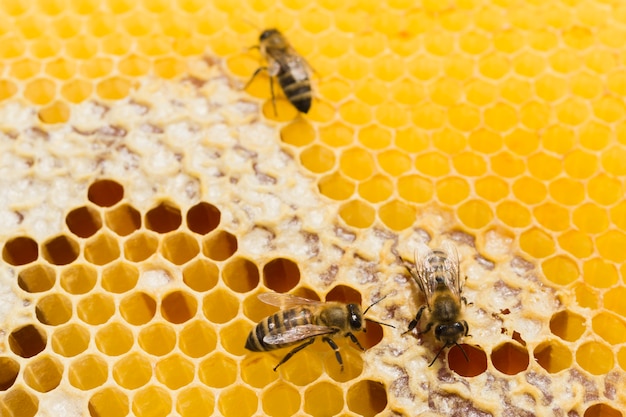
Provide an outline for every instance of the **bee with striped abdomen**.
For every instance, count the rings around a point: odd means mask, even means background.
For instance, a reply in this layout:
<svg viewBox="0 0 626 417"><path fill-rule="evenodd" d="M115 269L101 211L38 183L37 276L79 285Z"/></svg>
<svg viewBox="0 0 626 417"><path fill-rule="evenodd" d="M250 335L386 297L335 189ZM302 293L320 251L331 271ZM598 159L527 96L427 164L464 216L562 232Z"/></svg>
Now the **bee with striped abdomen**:
<svg viewBox="0 0 626 417"><path fill-rule="evenodd" d="M270 76L270 87L275 114L276 110L273 82L274 77L276 77L286 97L297 110L303 113L307 113L310 109L312 100L311 85L309 77L310 68L306 60L295 51L281 32L276 29L267 29L262 32L259 38L259 43L258 47L262 55L267 62L267 66L258 68L254 73L244 89L251 83L259 72L263 70L267 70Z"/></svg>
<svg viewBox="0 0 626 417"><path fill-rule="evenodd" d="M371 305L363 312L358 304L347 304L339 302L322 302L281 293L262 293L257 296L264 303L280 307L281 310L268 317L264 318L250 333L245 344L246 349L257 352L269 351L292 346L305 341L287 353L279 363L274 367L274 371L298 352L313 343L318 336L332 348L343 371L343 361L338 347L332 338L340 334L347 337L362 350L364 350L354 333L366 330L364 320L370 321L392 327L387 324L364 318L364 314L374 305L383 299L382 298Z"/></svg>
<svg viewBox="0 0 626 417"><path fill-rule="evenodd" d="M461 306L465 300L462 296L463 283L460 278L459 259L456 248L451 242L445 241L440 249L422 251L415 256L415 271L407 267L408 271L415 280L426 299L426 303L420 307L415 317L409 324L408 329L403 334L410 332L417 326L426 308L429 314L429 320L424 330L418 331L418 335L426 333L434 327L435 338L444 344L430 364L432 366L445 347L456 345L460 348L466 360L470 361L465 352L458 342L461 337L468 336L468 324L462 317Z"/></svg>

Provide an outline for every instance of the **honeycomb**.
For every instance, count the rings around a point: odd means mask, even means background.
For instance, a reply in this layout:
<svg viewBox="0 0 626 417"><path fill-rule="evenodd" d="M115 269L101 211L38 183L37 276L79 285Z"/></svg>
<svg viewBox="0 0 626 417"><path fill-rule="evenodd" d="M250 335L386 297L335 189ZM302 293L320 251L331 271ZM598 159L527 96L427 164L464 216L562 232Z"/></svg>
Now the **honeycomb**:
<svg viewBox="0 0 626 417"><path fill-rule="evenodd" d="M17 0L0 2L0 209L2 260L0 276L0 416L155 416L424 415L617 417L626 409L626 250L626 53L626 6L618 0L424 0L420 1L236 0ZM254 353L244 350L245 338L256 323L276 310L256 298L263 291L289 292L312 299L369 304L386 296L367 316L396 326L395 330L371 323L359 339L366 353L338 337L345 367L342 373L332 351L319 340L273 372L284 351ZM440 345L429 335L402 334L424 300L403 267L420 243L436 247L444 240L454 241L460 254L469 334L459 347L450 348L428 368ZM244 91L243 86L263 61L254 49L261 28L278 27L313 67L314 102L308 115L299 114L280 93L272 99L267 74L261 73Z"/></svg>

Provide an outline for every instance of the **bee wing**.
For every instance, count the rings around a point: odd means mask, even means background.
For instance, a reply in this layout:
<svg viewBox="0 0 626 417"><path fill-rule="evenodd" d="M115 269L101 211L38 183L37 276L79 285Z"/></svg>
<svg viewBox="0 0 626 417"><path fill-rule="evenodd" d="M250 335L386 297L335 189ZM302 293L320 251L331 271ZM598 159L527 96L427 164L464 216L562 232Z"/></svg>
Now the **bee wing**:
<svg viewBox="0 0 626 417"><path fill-rule="evenodd" d="M415 271L409 269L409 271L421 290L424 294L427 304L430 310L432 297L435 287L434 283L429 280L425 264L427 258L431 251L426 245L420 245L416 250L414 256L414 263Z"/></svg>
<svg viewBox="0 0 626 417"><path fill-rule="evenodd" d="M258 298L263 302L270 305L276 306L282 309L292 308L305 305L314 306L318 306L325 303L319 302L321 301L312 300L284 293L267 292L265 293L258 294Z"/></svg>
<svg viewBox="0 0 626 417"><path fill-rule="evenodd" d="M460 299L461 298L461 294L463 282L460 278L460 264L458 252L456 247L452 242L445 240L441 246L441 250L446 254L447 258L445 264L447 273L445 274L446 278L446 284L453 294Z"/></svg>
<svg viewBox="0 0 626 417"><path fill-rule="evenodd" d="M333 329L329 327L310 324L297 326L283 331L277 331L271 332L263 337L263 342L267 344L284 344L297 342L309 338L321 335L333 333Z"/></svg>

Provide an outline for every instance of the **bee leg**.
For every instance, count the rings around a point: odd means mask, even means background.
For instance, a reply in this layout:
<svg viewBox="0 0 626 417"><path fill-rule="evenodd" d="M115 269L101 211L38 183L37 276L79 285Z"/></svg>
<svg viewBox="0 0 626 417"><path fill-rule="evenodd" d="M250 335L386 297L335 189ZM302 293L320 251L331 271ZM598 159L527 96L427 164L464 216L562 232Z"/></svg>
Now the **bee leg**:
<svg viewBox="0 0 626 417"><path fill-rule="evenodd" d="M249 80L246 84L243 89L246 90L255 78L260 72L264 70L268 70L268 68L263 66L264 67L260 67L256 70L255 71Z"/></svg>
<svg viewBox="0 0 626 417"><path fill-rule="evenodd" d="M347 333L345 336L349 337L353 343L357 345L362 351L366 351L365 350L360 343L356 337L353 333Z"/></svg>
<svg viewBox="0 0 626 417"><path fill-rule="evenodd" d="M465 330L464 334L467 338L469 329L467 322L464 320L463 320L459 323L461 323Z"/></svg>
<svg viewBox="0 0 626 417"><path fill-rule="evenodd" d="M418 335L425 334L423 333L428 333L432 327L433 326L433 322L429 322L426 327L423 331L418 331Z"/></svg>
<svg viewBox="0 0 626 417"><path fill-rule="evenodd" d="M274 77L270 77L270 90L272 98L272 102L274 113L274 114L277 118L277 109L275 99L274 88L273 83Z"/></svg>
<svg viewBox="0 0 626 417"><path fill-rule="evenodd" d="M401 334L403 335L412 331L417 325L420 320L424 310L426 306L424 305L422 306L421 306L416 315L415 319L412 320L409 324L408 329L404 332Z"/></svg>
<svg viewBox="0 0 626 417"><path fill-rule="evenodd" d="M324 337L322 340L327 343L328 343L335 353L336 359L340 365L341 369L342 373L344 368L343 364L343 361L340 353L339 348L336 344L332 339L328 337Z"/></svg>
<svg viewBox="0 0 626 417"><path fill-rule="evenodd" d="M314 342L315 338L310 339L304 343L296 347L289 352L283 358L272 370L276 371L278 367L287 361L295 354L306 347Z"/></svg>

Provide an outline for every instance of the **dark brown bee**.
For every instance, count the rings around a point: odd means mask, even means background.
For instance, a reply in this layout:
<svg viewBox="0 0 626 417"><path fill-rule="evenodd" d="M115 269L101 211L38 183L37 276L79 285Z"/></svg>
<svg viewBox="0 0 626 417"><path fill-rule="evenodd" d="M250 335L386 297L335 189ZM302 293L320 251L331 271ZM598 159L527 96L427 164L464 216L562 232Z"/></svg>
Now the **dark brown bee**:
<svg viewBox="0 0 626 417"><path fill-rule="evenodd" d="M274 371L298 352L313 343L316 337L320 336L333 349L337 360L343 371L343 361L338 347L331 338L340 334L347 337L362 350L364 350L354 333L366 330L364 320L374 321L363 317L368 310L382 299L375 302L363 312L358 304L347 304L339 302L323 302L302 298L288 294L267 292L259 294L258 298L265 303L279 307L282 309L271 316L265 318L250 332L245 345L246 349L257 352L270 351L295 345L299 342L305 341L287 353L279 363L274 367ZM393 327L384 323L377 323Z"/></svg>
<svg viewBox="0 0 626 417"><path fill-rule="evenodd" d="M305 59L297 53L284 36L276 29L267 29L262 32L259 38L259 43L258 47L262 55L267 62L267 66L260 67L255 71L246 87L251 83L259 72L263 70L267 70L270 76L270 87L275 114L276 112L275 99L273 83L274 77L278 78L278 81L286 97L297 110L303 113L307 113L310 109L312 100L311 85L309 76L310 68Z"/></svg>
<svg viewBox="0 0 626 417"><path fill-rule="evenodd" d="M429 366L433 365L437 358L446 347L454 345L459 346L466 360L470 361L465 352L458 342L461 337L468 336L468 325L466 321L461 319L461 303L466 301L462 296L462 282L460 277L458 253L455 246L449 242L444 242L441 249L429 250L415 255L415 271L407 267L408 271L415 280L426 299L426 304L420 307L415 317L409 324L408 329L403 334L410 332L415 328L420 320L425 309L429 311L429 320L424 330L419 331L418 334L428 333L434 327L435 338L444 344Z"/></svg>

